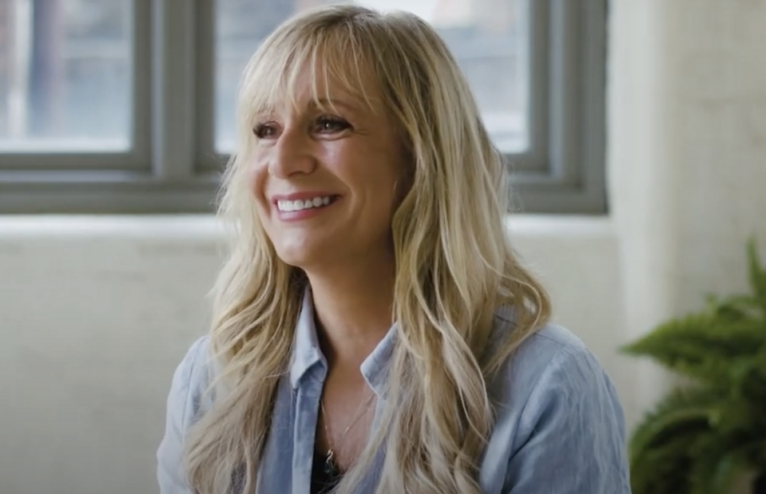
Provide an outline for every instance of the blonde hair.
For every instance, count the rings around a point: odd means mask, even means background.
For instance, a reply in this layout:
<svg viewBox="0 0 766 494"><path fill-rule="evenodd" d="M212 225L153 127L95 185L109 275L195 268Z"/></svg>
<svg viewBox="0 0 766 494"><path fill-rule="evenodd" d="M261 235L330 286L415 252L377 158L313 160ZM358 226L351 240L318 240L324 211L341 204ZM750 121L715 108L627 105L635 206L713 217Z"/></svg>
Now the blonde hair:
<svg viewBox="0 0 766 494"><path fill-rule="evenodd" d="M520 264L506 239L503 219L507 211L504 164L485 130L467 83L442 40L423 20L406 13L381 14L364 8L346 5L321 8L290 19L264 41L245 70L239 103L239 147L226 172L220 211L236 227L230 256L217 282L211 341L212 352L219 357L214 404L191 429L186 449L189 483L199 494L252 493L269 429L277 385L288 368L295 325L307 279L302 272L281 262L258 220L246 174L255 114L291 96L298 73L304 67L317 69L367 98L360 74L369 73L378 84L377 91L405 139L411 160L409 187L391 222L396 264L393 318L398 332L387 385L392 394L375 435L335 491L352 493L382 447L387 451L376 493L478 494L478 462L493 425L493 411L486 384L525 338L547 321L550 309L546 292ZM494 314L500 306L513 306L515 330L490 343ZM314 85L314 97L319 100L321 89Z"/></svg>

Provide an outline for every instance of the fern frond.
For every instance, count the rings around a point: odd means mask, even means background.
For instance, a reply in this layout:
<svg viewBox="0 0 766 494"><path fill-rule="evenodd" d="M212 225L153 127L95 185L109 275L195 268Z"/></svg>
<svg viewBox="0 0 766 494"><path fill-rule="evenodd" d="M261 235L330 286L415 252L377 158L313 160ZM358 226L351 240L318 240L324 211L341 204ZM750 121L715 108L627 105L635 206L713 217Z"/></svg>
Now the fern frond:
<svg viewBox="0 0 766 494"><path fill-rule="evenodd" d="M629 451L631 458L639 458L647 451L662 447L676 435L695 434L704 433L711 430L711 425L716 420L719 406L725 391L700 387L676 389L655 406L654 410L647 413L634 431L629 444Z"/></svg>
<svg viewBox="0 0 766 494"><path fill-rule="evenodd" d="M726 494L735 475L744 468L766 472L766 272L759 262L755 244L752 239L748 245L749 278L753 293L725 298L708 297L708 309L661 325L642 338L622 348L623 353L649 357L676 372L691 378L697 385L673 391L648 414L633 432L629 445L631 468L631 483L634 494Z"/></svg>
<svg viewBox="0 0 766 494"><path fill-rule="evenodd" d="M766 322L759 319L742 319L734 321L724 321L707 313L691 315L663 324L647 335L633 343L622 348L623 352L634 355L647 356L681 374L713 384L725 384L729 368L741 358L758 354L762 347L766 347Z"/></svg>
<svg viewBox="0 0 766 494"><path fill-rule="evenodd" d="M707 312L716 318L722 321L732 322L744 319L755 319L766 320L764 315L766 310L756 298L751 295L734 295L723 299L713 296L707 297Z"/></svg>
<svg viewBox="0 0 766 494"><path fill-rule="evenodd" d="M697 494L728 494L736 475L745 470L748 465L748 451L747 438L740 435L725 435L714 433L701 436L695 441L692 451L693 463L689 476L690 484L690 492Z"/></svg>
<svg viewBox="0 0 766 494"><path fill-rule="evenodd" d="M690 494L690 488L689 472L693 461L689 454L695 439L693 434L676 437L663 449L643 451L642 455L633 459L630 466L631 490L632 494Z"/></svg>

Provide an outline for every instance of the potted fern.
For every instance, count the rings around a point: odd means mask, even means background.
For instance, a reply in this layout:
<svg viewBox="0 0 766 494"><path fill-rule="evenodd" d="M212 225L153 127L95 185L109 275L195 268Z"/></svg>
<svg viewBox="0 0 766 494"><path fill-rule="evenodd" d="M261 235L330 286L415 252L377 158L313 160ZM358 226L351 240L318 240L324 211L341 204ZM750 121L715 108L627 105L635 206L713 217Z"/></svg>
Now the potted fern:
<svg viewBox="0 0 766 494"><path fill-rule="evenodd" d="M729 494L734 478L746 472L756 473L752 494L766 494L766 272L758 260L755 243L751 241L748 246L749 272L752 294L725 298L709 297L706 309L665 323L623 349L627 354L649 357L691 381L672 392L645 416L632 435L629 446L633 494Z"/></svg>

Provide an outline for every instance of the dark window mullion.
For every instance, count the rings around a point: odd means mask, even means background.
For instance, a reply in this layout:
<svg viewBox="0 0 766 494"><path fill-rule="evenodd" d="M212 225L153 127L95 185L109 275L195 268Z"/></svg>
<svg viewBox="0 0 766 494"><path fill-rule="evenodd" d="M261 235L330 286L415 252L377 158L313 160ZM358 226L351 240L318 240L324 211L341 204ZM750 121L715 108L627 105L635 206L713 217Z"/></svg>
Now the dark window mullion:
<svg viewBox="0 0 766 494"><path fill-rule="evenodd" d="M582 65L584 69L581 74L581 98L588 103L582 107L581 123L577 129L578 137L583 146L581 167L582 183L587 193L603 212L608 210L606 187L606 150L607 142L606 119L606 96L607 78L606 71L607 49L607 27L608 7L607 0L597 0L585 3L580 13L582 23L581 36L583 47Z"/></svg>
<svg viewBox="0 0 766 494"><path fill-rule="evenodd" d="M549 171L560 183L574 184L579 178L580 151L581 145L577 131L581 121L581 95L582 45L580 36L581 24L579 14L583 7L570 0L553 2L550 14L550 86Z"/></svg>
<svg viewBox="0 0 766 494"><path fill-rule="evenodd" d="M196 171L200 173L219 172L227 158L216 151L215 146L215 75L216 71L215 52L215 0L197 0L197 45L196 67L197 95L197 122Z"/></svg>
<svg viewBox="0 0 766 494"><path fill-rule="evenodd" d="M152 19L151 6L152 0L134 0L132 13L133 17L132 28L133 35L132 46L132 75L133 81L132 94L133 106L131 126L132 160L142 170L147 171L151 170L151 156L150 152L151 140L151 74L152 34L151 25Z"/></svg>
<svg viewBox="0 0 766 494"><path fill-rule="evenodd" d="M152 4L152 37L153 41L152 60L152 169L155 176L161 181L173 183L186 181L192 177L195 163L196 135L196 66L195 62L196 28L195 2L187 0L154 0Z"/></svg>
<svg viewBox="0 0 766 494"><path fill-rule="evenodd" d="M523 153L507 155L508 160L512 167L517 180L522 176L539 177L548 175L548 101L549 95L547 90L549 77L549 7L547 2L536 0L527 0L522 3L528 24L526 30L527 54L525 72L527 76L527 95L529 99L527 107L527 124L529 144L527 151Z"/></svg>

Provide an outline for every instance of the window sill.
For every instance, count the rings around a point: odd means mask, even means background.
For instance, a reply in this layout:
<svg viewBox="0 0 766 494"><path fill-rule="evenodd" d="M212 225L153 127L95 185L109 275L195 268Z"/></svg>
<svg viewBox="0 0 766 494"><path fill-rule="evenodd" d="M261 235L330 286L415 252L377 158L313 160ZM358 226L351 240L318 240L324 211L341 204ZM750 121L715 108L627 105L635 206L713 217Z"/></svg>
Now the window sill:
<svg viewBox="0 0 766 494"><path fill-rule="evenodd" d="M225 229L212 214L188 215L175 215L130 216L122 215L14 215L0 216L0 240L7 239L82 238L166 239L215 241L221 239ZM615 236L613 222L609 216L585 216L519 214L506 217L506 225L512 238L525 239L585 239L608 238Z"/></svg>

